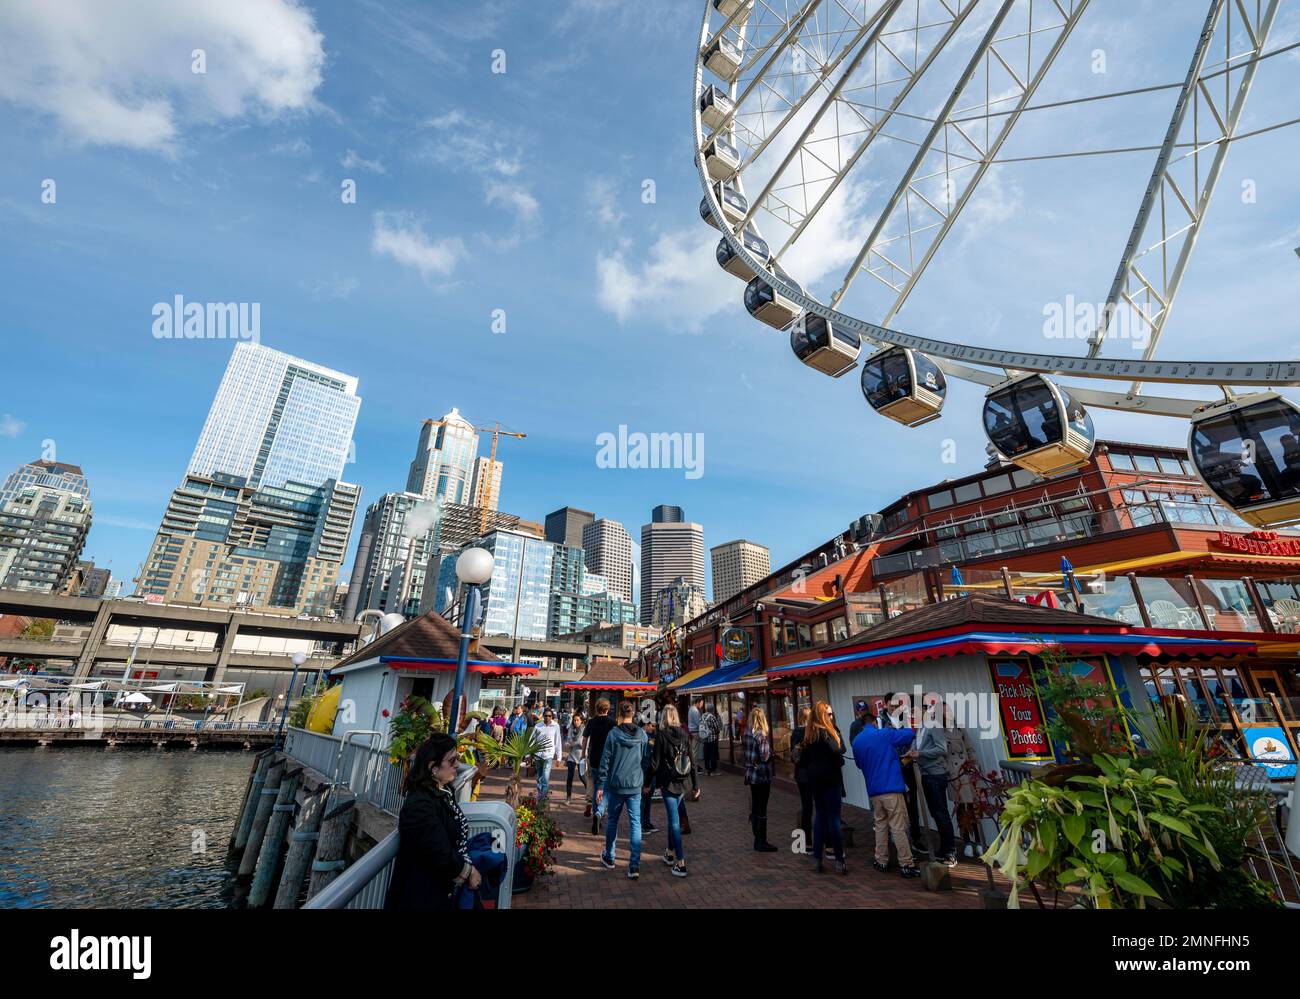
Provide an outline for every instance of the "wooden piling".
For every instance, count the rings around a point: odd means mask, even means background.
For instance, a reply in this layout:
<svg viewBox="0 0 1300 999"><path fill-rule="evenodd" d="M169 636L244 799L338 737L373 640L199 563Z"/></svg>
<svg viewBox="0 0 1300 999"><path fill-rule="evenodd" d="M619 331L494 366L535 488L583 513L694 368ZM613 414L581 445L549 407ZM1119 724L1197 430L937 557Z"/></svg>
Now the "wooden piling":
<svg viewBox="0 0 1300 999"><path fill-rule="evenodd" d="M331 792L329 807L323 818L312 873L308 898L314 897L337 878L346 865L344 855L347 841L355 815L356 800L352 793L336 788Z"/></svg>
<svg viewBox="0 0 1300 999"><path fill-rule="evenodd" d="M260 908L271 893L287 826L294 810L297 791L302 779L303 767L297 767L284 773L279 786L277 795L258 854L254 876L248 899L248 908Z"/></svg>
<svg viewBox="0 0 1300 999"><path fill-rule="evenodd" d="M247 841L248 834L262 787L274 753L274 749L267 749L257 754L250 770L249 780L239 818L232 832L229 849L233 851L242 850Z"/></svg>
<svg viewBox="0 0 1300 999"><path fill-rule="evenodd" d="M260 791L248 837L241 859L238 874L242 877L247 877L253 873L260 850L262 841L279 789L286 763L285 759L277 759L269 766L265 783Z"/></svg>
<svg viewBox="0 0 1300 999"><path fill-rule="evenodd" d="M306 798L300 810L285 861L283 872L273 905L277 909L293 909L297 907L299 894L310 862L314 854L329 789L324 787Z"/></svg>

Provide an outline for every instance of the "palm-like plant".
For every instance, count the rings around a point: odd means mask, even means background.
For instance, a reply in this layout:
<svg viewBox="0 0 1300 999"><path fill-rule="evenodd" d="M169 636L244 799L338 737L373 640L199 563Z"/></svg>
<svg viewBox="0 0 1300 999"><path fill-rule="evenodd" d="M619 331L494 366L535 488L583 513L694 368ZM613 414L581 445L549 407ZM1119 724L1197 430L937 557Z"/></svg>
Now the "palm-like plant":
<svg viewBox="0 0 1300 999"><path fill-rule="evenodd" d="M539 754L548 748L549 742L531 729L510 734L503 743L499 743L489 735L482 733L478 735L477 747L491 764L508 764L512 771L506 794L506 801L513 809L517 806L521 797L522 767L529 758Z"/></svg>

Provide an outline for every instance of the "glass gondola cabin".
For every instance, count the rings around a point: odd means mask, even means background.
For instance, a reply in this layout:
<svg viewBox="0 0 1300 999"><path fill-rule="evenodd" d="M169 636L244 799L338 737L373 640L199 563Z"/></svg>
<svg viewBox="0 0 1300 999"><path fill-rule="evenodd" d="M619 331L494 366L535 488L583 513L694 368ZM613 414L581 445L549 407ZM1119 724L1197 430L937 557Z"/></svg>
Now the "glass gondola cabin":
<svg viewBox="0 0 1300 999"><path fill-rule="evenodd" d="M709 176L715 180L725 180L733 176L740 165L740 158L738 149L728 141L720 137L716 137L710 141L705 150L705 165Z"/></svg>
<svg viewBox="0 0 1300 999"><path fill-rule="evenodd" d="M733 225L743 220L748 211L749 204L747 199L731 184L716 184L713 189L722 208L723 214L727 221ZM699 211L702 219L715 228L721 228L715 218L708 197L701 199Z"/></svg>
<svg viewBox="0 0 1300 999"><path fill-rule="evenodd" d="M1190 429L1188 450L1199 477L1212 492L1244 520L1258 527L1285 526L1300 523L1300 407L1275 393L1257 393L1214 406L1195 418Z"/></svg>
<svg viewBox="0 0 1300 999"><path fill-rule="evenodd" d="M744 302L746 308L752 316L762 322L779 330L784 330L802 312L802 308L767 281L764 275L757 275L750 280L745 289ZM774 267L775 273L790 285L802 292L802 287L778 267Z"/></svg>
<svg viewBox="0 0 1300 999"><path fill-rule="evenodd" d="M906 426L915 427L939 417L946 397L946 380L943 372L929 356L901 347L888 347L875 353L864 362L861 378L861 388L866 401L877 412Z"/></svg>
<svg viewBox="0 0 1300 999"><path fill-rule="evenodd" d="M861 347L861 338L855 331L842 329L829 321L823 316L805 311L797 317L791 327L790 341L792 350L803 364L833 377L839 377L856 367Z"/></svg>
<svg viewBox="0 0 1300 999"><path fill-rule="evenodd" d="M999 453L1007 460L1040 475L1056 474L1083 464L1091 455L1095 441L1095 432L1091 418L1084 407L1053 382L1036 373L1013 379L991 389L984 402L983 419L987 436Z"/></svg>
<svg viewBox="0 0 1300 999"><path fill-rule="evenodd" d="M720 128L735 108L734 102L724 90L714 85L710 85L702 91L699 101L699 106L701 121L708 128L712 130Z"/></svg>
<svg viewBox="0 0 1300 999"><path fill-rule="evenodd" d="M737 10L744 7L745 11L740 17L747 17L754 4L754 0L713 0L713 5L716 11L724 18L728 18Z"/></svg>
<svg viewBox="0 0 1300 999"><path fill-rule="evenodd" d="M720 37L704 51L702 58L705 67L721 79L729 83L733 81L739 72L742 60L742 51L739 45L724 37Z"/></svg>
<svg viewBox="0 0 1300 999"><path fill-rule="evenodd" d="M728 273L747 281L753 280L757 274L740 255L735 253L725 238L720 240L715 254L718 264ZM748 252L766 265L770 256L770 247L753 229L746 229L741 237L745 248Z"/></svg>

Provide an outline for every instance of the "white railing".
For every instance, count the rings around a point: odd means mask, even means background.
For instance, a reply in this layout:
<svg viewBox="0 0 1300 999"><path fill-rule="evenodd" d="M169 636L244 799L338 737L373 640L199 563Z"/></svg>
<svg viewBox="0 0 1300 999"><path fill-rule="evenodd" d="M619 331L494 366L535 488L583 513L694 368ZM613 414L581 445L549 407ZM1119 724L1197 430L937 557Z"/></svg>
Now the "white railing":
<svg viewBox="0 0 1300 999"><path fill-rule="evenodd" d="M340 738L289 726L286 730L285 753L351 790L356 797L394 814L399 813L403 799L401 791L402 768L391 762L385 749Z"/></svg>

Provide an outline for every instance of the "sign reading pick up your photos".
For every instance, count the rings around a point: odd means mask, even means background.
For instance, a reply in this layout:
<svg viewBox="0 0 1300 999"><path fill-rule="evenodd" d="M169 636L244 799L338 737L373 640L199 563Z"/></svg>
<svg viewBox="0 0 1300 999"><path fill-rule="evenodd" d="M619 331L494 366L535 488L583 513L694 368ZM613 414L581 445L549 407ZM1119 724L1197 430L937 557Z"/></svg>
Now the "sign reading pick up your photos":
<svg viewBox="0 0 1300 999"><path fill-rule="evenodd" d="M993 687L998 696L1007 759L1026 761L1055 759L1044 726L1044 714L1028 659L989 657L988 662Z"/></svg>

